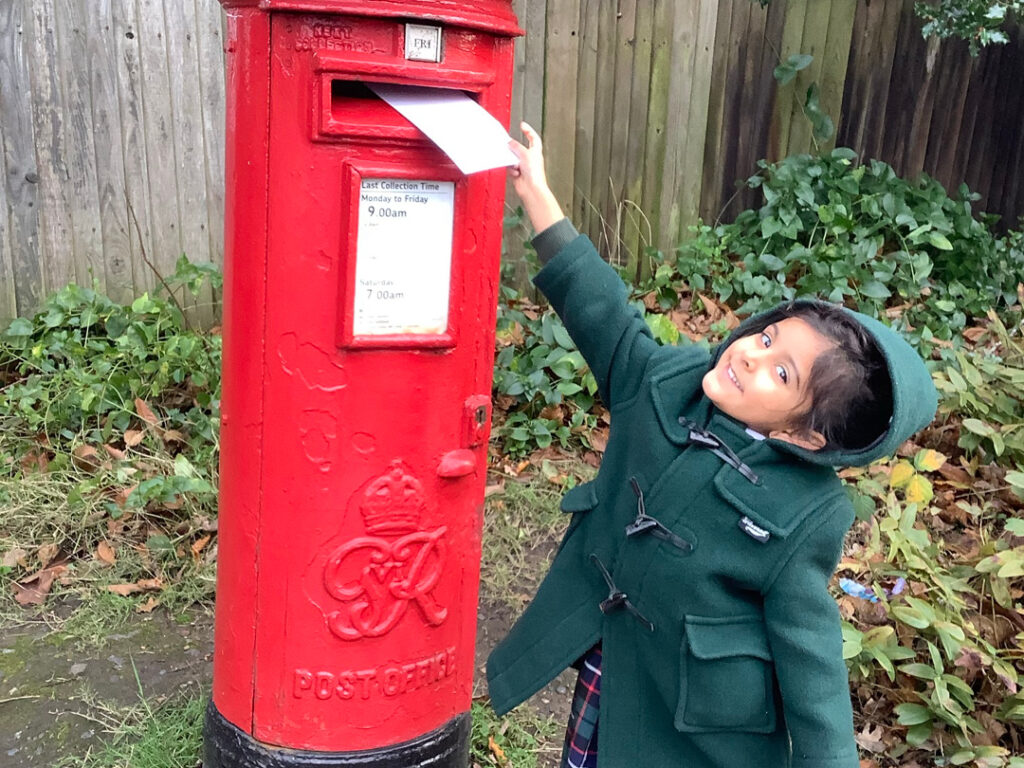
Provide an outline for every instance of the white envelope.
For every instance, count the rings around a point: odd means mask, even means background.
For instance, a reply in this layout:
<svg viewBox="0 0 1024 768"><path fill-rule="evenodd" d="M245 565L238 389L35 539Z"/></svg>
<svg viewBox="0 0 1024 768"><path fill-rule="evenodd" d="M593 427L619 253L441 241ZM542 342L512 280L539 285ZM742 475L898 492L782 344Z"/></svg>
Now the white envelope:
<svg viewBox="0 0 1024 768"><path fill-rule="evenodd" d="M509 148L510 136L498 120L462 91L447 89L375 83L366 83L374 92L429 137L453 162L465 174L518 164L518 158Z"/></svg>

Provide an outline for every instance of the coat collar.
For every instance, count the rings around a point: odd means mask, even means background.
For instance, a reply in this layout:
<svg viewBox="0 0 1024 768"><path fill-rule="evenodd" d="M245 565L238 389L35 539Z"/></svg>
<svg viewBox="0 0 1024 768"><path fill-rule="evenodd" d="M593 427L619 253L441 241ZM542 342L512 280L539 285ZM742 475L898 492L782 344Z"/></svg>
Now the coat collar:
<svg viewBox="0 0 1024 768"><path fill-rule="evenodd" d="M679 417L685 414L699 423L705 423L710 413L712 406L703 395L701 381L710 361L710 354L698 348L685 350L688 354L675 355L670 361L659 368L651 375L651 391L653 406L660 426L670 441L677 445L682 446L688 443L689 430L679 422Z"/></svg>
<svg viewBox="0 0 1024 768"><path fill-rule="evenodd" d="M845 492L831 467L816 466L793 455L782 442L773 439L757 440L747 433L745 426L719 411L702 395L701 380L711 361L707 353L678 356L651 375L652 402L660 426L667 438L682 449L689 445L689 429L679 421L680 416L686 416L714 433L734 450L740 459L758 475L758 483L752 483L724 461L712 481L719 495L739 513L774 536L785 539L814 511L822 508L834 497Z"/></svg>

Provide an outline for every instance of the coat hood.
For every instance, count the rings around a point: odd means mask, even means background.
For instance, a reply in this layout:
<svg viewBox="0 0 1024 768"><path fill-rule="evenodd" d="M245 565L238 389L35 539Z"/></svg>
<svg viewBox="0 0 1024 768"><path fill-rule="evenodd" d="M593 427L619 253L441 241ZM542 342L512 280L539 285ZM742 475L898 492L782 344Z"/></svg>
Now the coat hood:
<svg viewBox="0 0 1024 768"><path fill-rule="evenodd" d="M845 312L856 320L875 341L884 359L892 394L888 426L872 441L861 447L811 451L780 440L769 440L777 449L796 455L811 463L835 467L846 466L864 466L880 458L893 454L901 443L933 421L938 404L937 393L930 374L920 356L900 334L877 320L866 315L844 308ZM756 327L763 318L781 307L752 316L742 323L713 353L712 366L716 364L722 353L733 341L744 336L751 327ZM801 300L792 304L815 304L820 302Z"/></svg>

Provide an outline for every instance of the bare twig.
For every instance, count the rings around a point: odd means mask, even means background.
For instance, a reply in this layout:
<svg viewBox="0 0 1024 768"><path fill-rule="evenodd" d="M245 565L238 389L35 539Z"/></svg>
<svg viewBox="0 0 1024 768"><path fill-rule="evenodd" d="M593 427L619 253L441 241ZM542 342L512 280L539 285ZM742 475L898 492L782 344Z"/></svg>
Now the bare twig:
<svg viewBox="0 0 1024 768"><path fill-rule="evenodd" d="M150 268L167 292L169 298L181 313L184 325L187 330L192 330L184 309L173 292L171 288L155 265L149 260L146 250L143 237L139 223L133 207L127 194L127 190L125 190L125 198L128 210L137 234L139 241L141 256L145 264Z"/></svg>
<svg viewBox="0 0 1024 768"><path fill-rule="evenodd" d="M9 697L11 698L0 699L0 704L23 700L33 700L43 698L39 695L24 695L26 696Z"/></svg>

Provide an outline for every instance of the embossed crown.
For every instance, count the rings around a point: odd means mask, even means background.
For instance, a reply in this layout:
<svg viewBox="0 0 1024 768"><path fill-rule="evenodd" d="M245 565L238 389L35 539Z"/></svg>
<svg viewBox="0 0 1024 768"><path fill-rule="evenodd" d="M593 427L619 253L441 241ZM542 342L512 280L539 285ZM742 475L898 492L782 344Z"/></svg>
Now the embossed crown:
<svg viewBox="0 0 1024 768"><path fill-rule="evenodd" d="M405 533L417 530L425 503L422 485L419 480L404 471L398 462L394 462L387 473L373 481L366 489L360 508L367 532L372 533Z"/></svg>

